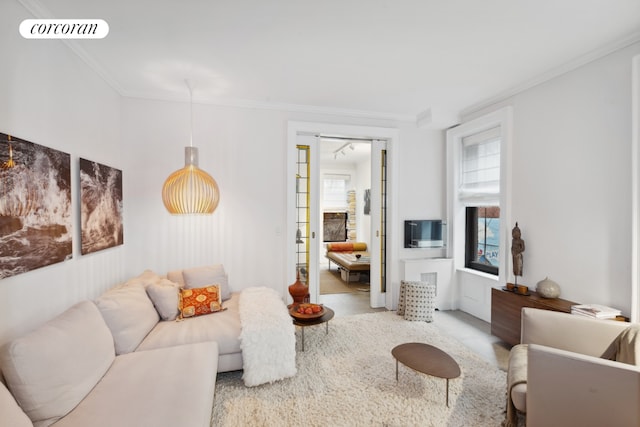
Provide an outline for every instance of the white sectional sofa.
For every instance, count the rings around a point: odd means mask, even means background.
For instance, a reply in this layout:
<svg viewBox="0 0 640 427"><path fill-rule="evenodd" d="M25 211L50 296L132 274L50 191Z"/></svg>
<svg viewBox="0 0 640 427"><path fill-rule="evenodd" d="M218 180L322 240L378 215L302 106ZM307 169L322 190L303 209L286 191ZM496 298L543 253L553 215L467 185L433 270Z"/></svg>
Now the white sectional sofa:
<svg viewBox="0 0 640 427"><path fill-rule="evenodd" d="M535 427L558 426L598 426L637 427L640 423L640 359L633 356L640 347L639 325L609 320L598 320L570 314L532 308L522 308L521 345L512 348L508 376L512 376L514 367L524 362L526 370L526 381L513 386L510 391L508 404L526 415L526 425ZM516 425L508 417L504 425ZM627 337L627 342L622 343L620 337Z"/></svg>
<svg viewBox="0 0 640 427"><path fill-rule="evenodd" d="M217 372L243 369L239 307L240 293L230 293L222 266L214 266L168 273L175 282L149 271L108 291L95 301L80 302L36 330L11 342L0 350L0 366L6 383L0 382L0 427L43 426L121 427L196 426L209 426ZM223 311L177 321L177 286L197 287L211 282L211 276L217 274L216 283L223 283ZM284 301L276 301L276 310L283 310L288 317ZM293 351L295 355L295 338L293 334Z"/></svg>

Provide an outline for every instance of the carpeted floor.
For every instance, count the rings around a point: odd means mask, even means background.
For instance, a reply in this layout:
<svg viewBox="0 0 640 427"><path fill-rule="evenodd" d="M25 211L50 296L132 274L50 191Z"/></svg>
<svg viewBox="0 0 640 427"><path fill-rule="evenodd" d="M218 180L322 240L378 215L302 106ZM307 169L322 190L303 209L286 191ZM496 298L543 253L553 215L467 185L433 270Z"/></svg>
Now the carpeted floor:
<svg viewBox="0 0 640 427"><path fill-rule="evenodd" d="M300 328L297 329L298 348L297 361L298 372L295 377L253 388L243 386L240 372L218 374L211 426L452 426L498 427L504 418L506 374L481 358L459 342L440 332L436 323L410 322L390 311L334 318L329 324L329 333L325 334L325 324L305 329L305 352L300 351ZM445 406L445 380L418 373L400 364L399 382L395 378L395 361L390 350L397 345L406 342L424 342L434 345L450 354L459 363L462 373L459 378L450 380L450 407Z"/></svg>
<svg viewBox="0 0 640 427"><path fill-rule="evenodd" d="M335 266L330 270L325 267L320 268L320 295L341 293L364 292L369 291L369 284L365 282L359 282L361 281L347 283L341 279L340 272Z"/></svg>

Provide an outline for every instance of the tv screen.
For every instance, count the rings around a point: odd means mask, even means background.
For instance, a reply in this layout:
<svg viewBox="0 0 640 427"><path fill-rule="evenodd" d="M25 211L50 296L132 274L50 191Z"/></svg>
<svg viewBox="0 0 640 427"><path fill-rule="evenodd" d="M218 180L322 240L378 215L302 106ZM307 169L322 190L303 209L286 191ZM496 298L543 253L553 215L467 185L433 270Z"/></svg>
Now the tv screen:
<svg viewBox="0 0 640 427"><path fill-rule="evenodd" d="M405 220L404 243L404 248L439 248L444 247L444 225L442 220Z"/></svg>

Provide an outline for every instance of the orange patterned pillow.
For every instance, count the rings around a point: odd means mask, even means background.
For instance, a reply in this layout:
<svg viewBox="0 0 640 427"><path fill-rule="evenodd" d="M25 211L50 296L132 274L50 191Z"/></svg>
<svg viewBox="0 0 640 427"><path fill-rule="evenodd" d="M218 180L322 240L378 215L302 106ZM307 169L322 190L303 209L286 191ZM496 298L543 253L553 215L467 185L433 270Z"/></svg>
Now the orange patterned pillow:
<svg viewBox="0 0 640 427"><path fill-rule="evenodd" d="M211 285L206 287L190 289L182 289L180 293L179 307L180 313L180 318L187 318L220 311L222 309L221 302L221 294L219 285Z"/></svg>

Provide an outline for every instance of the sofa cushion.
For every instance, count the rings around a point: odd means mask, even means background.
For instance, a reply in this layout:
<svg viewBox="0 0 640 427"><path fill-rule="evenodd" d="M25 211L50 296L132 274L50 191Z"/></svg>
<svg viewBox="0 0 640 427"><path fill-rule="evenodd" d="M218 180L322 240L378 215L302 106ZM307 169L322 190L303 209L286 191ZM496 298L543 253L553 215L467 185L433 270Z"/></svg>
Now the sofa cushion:
<svg viewBox="0 0 640 427"><path fill-rule="evenodd" d="M0 419L0 425L7 427L34 427L28 416L24 413L17 403L14 398L7 389L4 384L0 380L0 414L2 414L2 419Z"/></svg>
<svg viewBox="0 0 640 427"><path fill-rule="evenodd" d="M179 317L182 319L216 312L222 310L220 287L219 285L211 285L202 288L182 289L179 296L179 309L180 313Z"/></svg>
<svg viewBox="0 0 640 427"><path fill-rule="evenodd" d="M147 294L155 307L159 315L162 320L175 320L179 313L178 304L179 306L179 296L180 288L178 284L167 279L163 279L156 283L150 284L146 289Z"/></svg>
<svg viewBox="0 0 640 427"><path fill-rule="evenodd" d="M159 320L159 316L151 301L148 297L142 285L133 285L111 289L98 298L96 304L110 329L115 343L116 355L133 352L144 338Z"/></svg>
<svg viewBox="0 0 640 427"><path fill-rule="evenodd" d="M91 301L84 301L75 305L57 317L30 333L13 341L0 351L0 362L8 387L21 407L37 427L48 426L68 413L85 398L110 367L115 358L113 338L96 306Z"/></svg>
<svg viewBox="0 0 640 427"><path fill-rule="evenodd" d="M189 318L179 322L173 321L160 321L140 345L137 350L139 351L198 342L217 341L220 355L232 354L241 352L240 343L240 335L241 331L240 320L238 311L239 293L232 293L231 298L223 303L225 310L208 315Z"/></svg>
<svg viewBox="0 0 640 427"><path fill-rule="evenodd" d="M145 288L152 284L157 283L163 278L151 270L146 270L139 275L128 280L122 285L126 286L137 285L141 285Z"/></svg>
<svg viewBox="0 0 640 427"><path fill-rule="evenodd" d="M55 427L81 426L100 427L129 426L162 426L209 427L211 423L211 412L215 388L217 364L217 344L212 342L170 347L149 351L140 351L118 356L110 369L89 395L69 415L58 422Z"/></svg>
<svg viewBox="0 0 640 427"><path fill-rule="evenodd" d="M616 350L615 361L633 365L640 365L640 325L634 324L625 329L617 338L615 342Z"/></svg>
<svg viewBox="0 0 640 427"><path fill-rule="evenodd" d="M514 407L519 411L526 414L526 401L527 383L520 383L512 387L511 392L511 397Z"/></svg>
<svg viewBox="0 0 640 427"><path fill-rule="evenodd" d="M228 283L228 278L221 263L216 265L206 266L188 269L183 270L182 274L184 278L185 288L197 288L210 285L211 284L220 284L222 295L222 300L227 300L230 296L230 289Z"/></svg>
<svg viewBox="0 0 640 427"><path fill-rule="evenodd" d="M510 350L507 374L507 384L510 389L510 397L515 408L524 413L526 413L526 401L527 379L528 345L529 344L518 344Z"/></svg>
<svg viewBox="0 0 640 427"><path fill-rule="evenodd" d="M180 287L184 287L185 285L184 277L182 271L183 270L172 270L167 273L167 279L180 285Z"/></svg>

